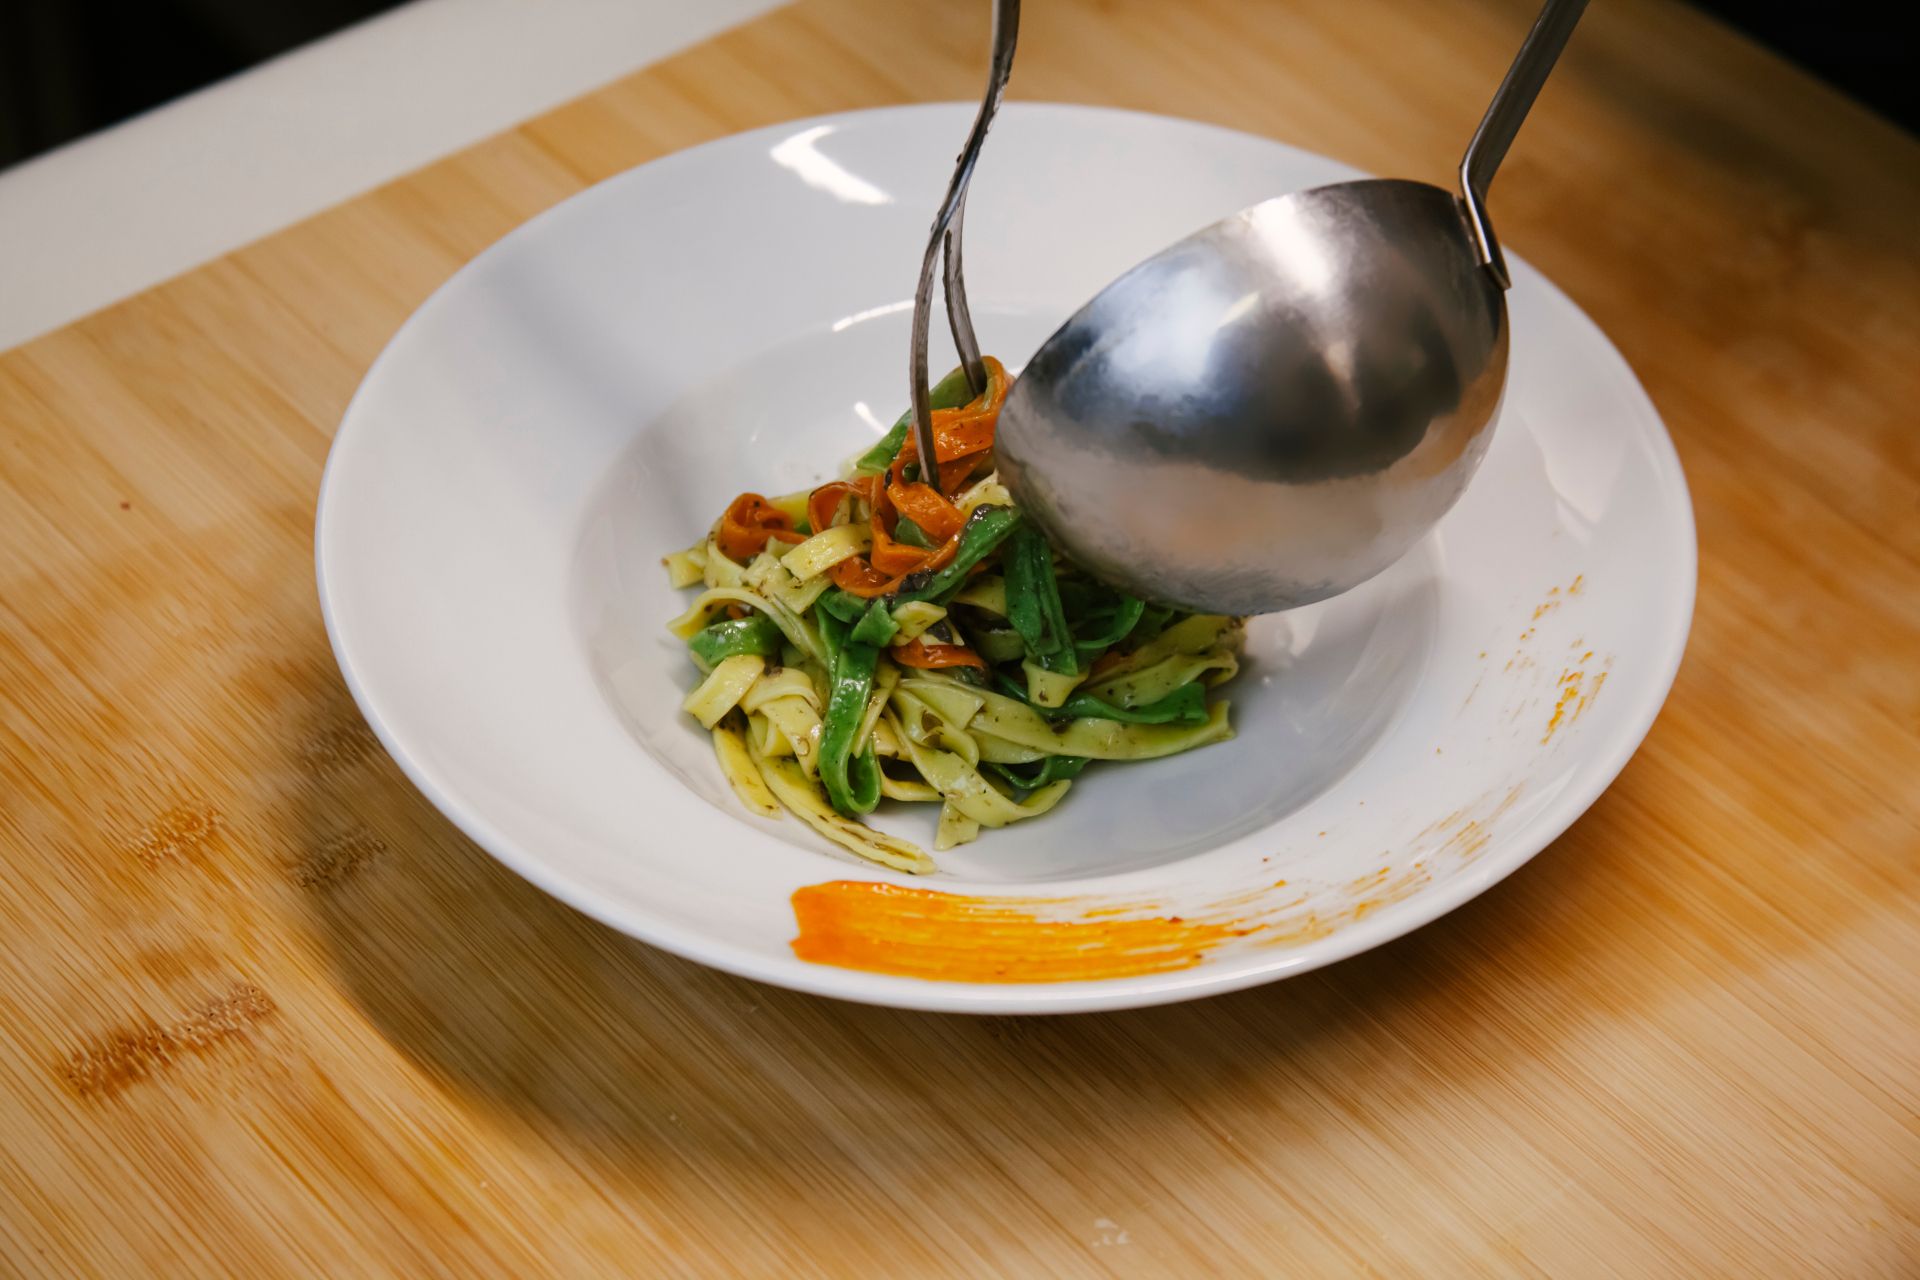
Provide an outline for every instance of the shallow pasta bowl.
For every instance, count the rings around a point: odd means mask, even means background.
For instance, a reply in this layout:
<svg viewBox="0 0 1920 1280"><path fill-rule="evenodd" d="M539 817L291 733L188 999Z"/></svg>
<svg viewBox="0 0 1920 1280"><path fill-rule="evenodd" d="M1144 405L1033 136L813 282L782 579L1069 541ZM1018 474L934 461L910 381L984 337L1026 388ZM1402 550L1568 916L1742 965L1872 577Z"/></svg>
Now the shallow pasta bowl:
<svg viewBox="0 0 1920 1280"><path fill-rule="evenodd" d="M1434 533L1385 574L1346 596L1249 626L1246 670L1229 686L1236 739L1164 761L1090 768L1055 812L939 855L938 875L911 877L852 860L798 823L750 818L729 792L704 733L678 710L697 673L663 625L686 605L659 567L740 491L786 492L823 479L899 414L913 262L970 106L931 106L857 113L748 133L663 159L601 184L518 229L457 274L394 337L351 404L330 456L316 532L321 600L337 658L369 723L421 791L480 845L527 879L609 925L698 961L784 986L877 1003L953 1011L1046 1012L1146 1005L1243 987L1319 966L1407 932L1479 893L1541 850L1603 791L1646 733L1678 667L1691 615L1696 554L1686 486L1658 416L1616 351L1563 294L1515 260L1511 384L1491 448L1474 485ZM1088 108L1012 105L1001 119L969 204L968 275L983 346L1015 367L1112 275L1196 227L1271 194L1358 176L1346 167L1272 142L1193 123ZM931 814L882 811L877 825L930 844Z"/></svg>

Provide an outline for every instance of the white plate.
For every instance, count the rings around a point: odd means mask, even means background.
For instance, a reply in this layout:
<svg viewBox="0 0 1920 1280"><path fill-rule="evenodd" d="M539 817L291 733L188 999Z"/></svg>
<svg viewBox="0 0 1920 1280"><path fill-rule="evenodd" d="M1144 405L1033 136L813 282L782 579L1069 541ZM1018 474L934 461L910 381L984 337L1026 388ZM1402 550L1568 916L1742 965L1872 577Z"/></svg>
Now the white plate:
<svg viewBox="0 0 1920 1280"><path fill-rule="evenodd" d="M414 783L473 839L530 881L610 925L696 960L785 986L867 1001L933 1009L1027 1012L1129 1007L1230 990L1315 967L1402 934L1485 890L1558 835L1613 779L1650 726L1682 657L1696 580L1692 514L1676 456L1653 408L1616 351L1566 297L1515 260L1511 385L1484 468L1437 532L1388 573L1345 597L1251 627L1248 669L1228 688L1237 740L1163 762L1092 768L1055 813L944 854L936 878L901 877L837 854L798 823L750 819L728 794L704 735L676 708L695 671L661 624L685 605L665 584L658 558L694 539L738 490L784 491L824 478L902 405L910 289L932 211L972 108L946 105L859 113L744 134L667 158L603 183L518 229L457 274L399 331L354 398L330 455L316 531L321 598L335 652L364 713ZM998 121L969 205L967 263L982 342L1015 367L1085 298L1124 268L1198 226L1267 196L1358 175L1341 165L1269 141L1192 123L1102 110L1013 104ZM838 967L797 957L795 891L821 882L907 883L964 898L812 889L807 903L850 910L849 937L895 968L931 964L929 946L998 957L1009 981L957 981ZM882 823L929 840L931 805ZM930 906L942 917L918 935L907 927Z"/></svg>

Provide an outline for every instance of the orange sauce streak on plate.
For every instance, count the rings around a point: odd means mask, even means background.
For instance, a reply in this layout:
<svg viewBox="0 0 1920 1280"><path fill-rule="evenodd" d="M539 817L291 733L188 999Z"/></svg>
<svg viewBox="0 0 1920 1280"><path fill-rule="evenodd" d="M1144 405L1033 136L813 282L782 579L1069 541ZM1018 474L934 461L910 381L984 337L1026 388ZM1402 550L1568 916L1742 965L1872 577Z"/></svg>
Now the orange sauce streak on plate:
<svg viewBox="0 0 1920 1280"><path fill-rule="evenodd" d="M884 883L842 880L803 886L791 895L799 932L790 945L796 956L809 962L897 976L978 983L1056 982L1127 977L1192 968L1231 939L1261 947L1290 947L1323 938L1411 896L1434 880L1434 857L1456 866L1470 862L1491 843L1493 826L1517 801L1522 789L1517 784L1489 808L1490 797L1433 822L1418 833L1406 855L1323 896L1301 893L1281 900L1287 879L1249 886L1175 916L1147 901L965 895Z"/></svg>
<svg viewBox="0 0 1920 1280"><path fill-rule="evenodd" d="M871 882L835 881L801 887L791 897L800 931L790 946L799 958L815 963L923 979L989 983L1076 981L1141 975L1190 968L1221 942L1253 931L1243 924L1168 916L1115 917L1105 914L1048 919L1030 908L1046 905L1046 899L985 898Z"/></svg>

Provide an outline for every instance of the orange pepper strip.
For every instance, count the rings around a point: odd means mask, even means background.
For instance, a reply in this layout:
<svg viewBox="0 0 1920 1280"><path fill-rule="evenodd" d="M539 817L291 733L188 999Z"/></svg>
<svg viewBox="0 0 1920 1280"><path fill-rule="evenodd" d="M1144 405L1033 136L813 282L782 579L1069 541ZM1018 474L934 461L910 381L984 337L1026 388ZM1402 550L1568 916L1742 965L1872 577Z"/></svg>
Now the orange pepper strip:
<svg viewBox="0 0 1920 1280"><path fill-rule="evenodd" d="M941 488L944 493L957 493L965 487L967 482L981 466L989 455L975 454L949 462L943 462L940 467ZM916 456L909 447L903 449L901 458L896 460L897 466L916 461Z"/></svg>
<svg viewBox="0 0 1920 1280"><path fill-rule="evenodd" d="M950 490L976 470L985 458L988 449L962 446L963 451L950 450L950 442L945 436L936 437L936 446L942 455L940 468L943 487ZM900 479L899 473L906 465L918 462L917 446L910 437L896 457L891 473L893 478Z"/></svg>
<svg viewBox="0 0 1920 1280"><path fill-rule="evenodd" d="M989 383L981 395L961 408L934 411L932 416L938 460L942 463L992 448L998 416L1008 390L1008 379L1004 368L998 360L989 357L985 360Z"/></svg>
<svg viewBox="0 0 1920 1280"><path fill-rule="evenodd" d="M964 522L964 517L957 506L926 483L904 481L902 473L906 460L904 448L901 457L897 458L888 474L887 495L894 508L915 523L933 539L942 541L954 534ZM942 467L943 485L947 480L947 467Z"/></svg>
<svg viewBox="0 0 1920 1280"><path fill-rule="evenodd" d="M828 572L835 585L851 594L864 599L870 599L886 594L897 581L875 570L863 557L854 556L843 560L830 567Z"/></svg>
<svg viewBox="0 0 1920 1280"><path fill-rule="evenodd" d="M965 518L953 503L925 483L904 481L904 467L918 456L910 435L889 471L857 483L835 482L818 487L809 498L809 518L816 532L828 527L845 496L864 495L871 505L872 550L867 557L848 557L827 570L835 585L866 600L897 591L909 575L943 568L957 553ZM943 487L955 491L982 462L980 455L992 447L997 419L1009 382L1001 362L988 357L988 388L962 409L934 411L935 444ZM901 513L942 544L930 552L895 540L892 526Z"/></svg>
<svg viewBox="0 0 1920 1280"><path fill-rule="evenodd" d="M876 570L861 557L854 557L838 562L829 571L836 585L858 597L870 599L896 592L911 574L924 571L929 572L942 568L954 558L960 546L960 536L956 534L936 550L928 553L909 570L897 574L890 578ZM879 527L876 523L876 539L879 535Z"/></svg>
<svg viewBox="0 0 1920 1280"><path fill-rule="evenodd" d="M870 527L874 545L868 556L847 558L828 570L832 580L843 589L867 599L895 590L906 576L923 568L934 553L895 541L889 527L891 513L884 476L875 476L853 482L834 482L818 487L809 498L809 516L822 529L835 517L843 500L849 496L865 497L871 505Z"/></svg>
<svg viewBox="0 0 1920 1280"><path fill-rule="evenodd" d="M800 543L805 537L793 529L791 519L759 494L742 493L728 507L721 518L715 540L723 553L733 560L744 563L764 549L770 538L787 543Z"/></svg>
<svg viewBox="0 0 1920 1280"><path fill-rule="evenodd" d="M1005 369L996 358L987 357L988 386L980 395L966 405L955 409L936 409L931 414L938 460L945 463L992 448L997 420L1008 390L1009 382ZM914 435L909 434L902 448L913 448L916 443Z"/></svg>
<svg viewBox="0 0 1920 1280"><path fill-rule="evenodd" d="M809 496L807 507L809 523L815 533L821 533L835 524L843 501L849 497L862 496L859 486L841 481L833 481L815 488Z"/></svg>
<svg viewBox="0 0 1920 1280"><path fill-rule="evenodd" d="M817 533L831 527L838 517L843 503L849 498L865 497L873 507L870 523L877 539L886 535L880 507L883 488L872 479L853 482L835 481L819 486L810 494L808 504L809 520ZM886 593L892 580L888 573L876 571L865 557L855 556L841 561L829 569L829 576L836 585L854 594L869 597Z"/></svg>
<svg viewBox="0 0 1920 1280"><path fill-rule="evenodd" d="M891 499L895 490L885 485L883 476L874 476L872 480L875 496L875 517L872 524L873 545L869 560L875 568L885 573L905 575L923 567L930 556L937 553L938 547L930 549L900 542L894 536L898 521ZM943 542L957 535L965 519L953 508L952 521L939 521L940 529L927 531ZM914 486L923 489L938 503L945 501L925 486Z"/></svg>
<svg viewBox="0 0 1920 1280"><path fill-rule="evenodd" d="M917 637L903 645L894 646L886 652L903 666L926 669L968 666L986 670L988 665L975 651L964 645L947 644L927 645L923 638Z"/></svg>
<svg viewBox="0 0 1920 1280"><path fill-rule="evenodd" d="M912 573L920 567L929 554L927 549L895 541L877 521L873 527L873 544L868 559L874 569L884 574L897 575Z"/></svg>

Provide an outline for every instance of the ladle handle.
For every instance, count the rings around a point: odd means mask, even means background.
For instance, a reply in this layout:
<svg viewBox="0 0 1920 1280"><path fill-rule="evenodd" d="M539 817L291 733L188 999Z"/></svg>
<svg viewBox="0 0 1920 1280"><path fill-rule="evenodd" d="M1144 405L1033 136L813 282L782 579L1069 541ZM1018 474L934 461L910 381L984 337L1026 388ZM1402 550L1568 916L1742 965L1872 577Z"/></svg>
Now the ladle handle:
<svg viewBox="0 0 1920 1280"><path fill-rule="evenodd" d="M1504 289L1510 287L1510 277L1485 207L1488 187L1585 8L1588 0L1547 0L1472 137L1460 167L1460 185L1469 223L1482 263Z"/></svg>
<svg viewBox="0 0 1920 1280"><path fill-rule="evenodd" d="M961 266L961 242L967 189L987 133L1002 98L1011 71L1018 31L1021 0L995 0L989 75L986 90L929 237L917 285L911 335L909 387L913 435L923 481L938 490L939 478L935 457L927 370L931 291L936 263L944 248L947 269L944 278L949 323L970 385L976 394L985 388L985 374L966 301Z"/></svg>

